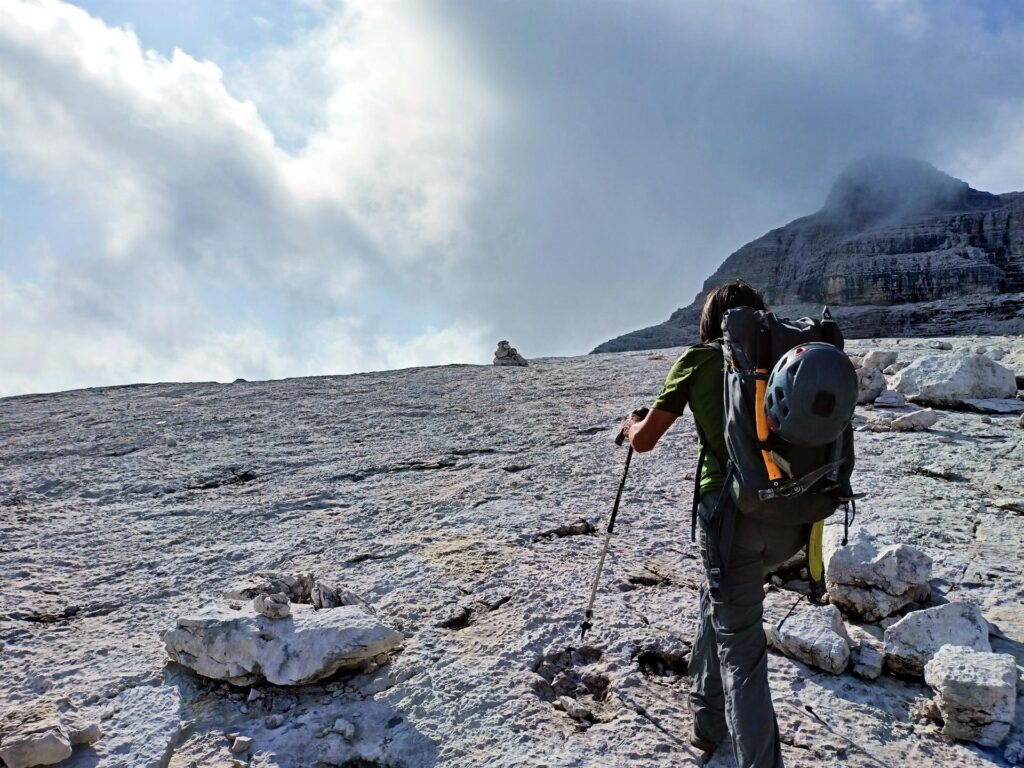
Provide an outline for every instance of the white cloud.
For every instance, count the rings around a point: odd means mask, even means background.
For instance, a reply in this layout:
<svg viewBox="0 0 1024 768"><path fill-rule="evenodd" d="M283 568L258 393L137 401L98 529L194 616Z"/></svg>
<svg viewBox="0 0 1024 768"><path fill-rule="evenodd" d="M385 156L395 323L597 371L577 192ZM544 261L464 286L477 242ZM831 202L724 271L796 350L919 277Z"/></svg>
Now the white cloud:
<svg viewBox="0 0 1024 768"><path fill-rule="evenodd" d="M298 59L321 55L327 96L324 122L298 153L283 149L251 100L230 94L220 67L176 49L170 59L144 49L132 30L112 28L75 6L53 0L10 0L0 6L0 158L17 173L58 191L69 204L86 209L104 237L84 254L65 252L17 290L44 300L55 310L18 325L23 338L44 342L44 353L31 373L21 372L13 388L66 386L77 376L80 384L176 376L222 376L237 368L266 370L269 375L308 372L308 361L277 353L281 329L243 330L225 317L233 310L210 304L208 287L233 283L242 298L248 289L268 296L297 320L300 335L313 339L333 318L362 316L364 296L383 291L416 293L417 270L435 271L451 256L445 248L463 225L462 209L471 193L484 100L463 63L446 50L443 35L430 35L430 18L412 19L391 5L355 1L326 14L325 26L297 43ZM426 358L413 352L409 340L388 337L389 328L362 325L338 344L350 344L343 357L365 367L386 367L398 360L442 362L448 346L435 342ZM269 349L256 358L223 357L221 349ZM447 317L453 325L436 337L451 340L459 318ZM76 335L82 324L91 326L88 339ZM453 110L462 110L457 126L449 117ZM288 84L301 93L301 79Z"/></svg>

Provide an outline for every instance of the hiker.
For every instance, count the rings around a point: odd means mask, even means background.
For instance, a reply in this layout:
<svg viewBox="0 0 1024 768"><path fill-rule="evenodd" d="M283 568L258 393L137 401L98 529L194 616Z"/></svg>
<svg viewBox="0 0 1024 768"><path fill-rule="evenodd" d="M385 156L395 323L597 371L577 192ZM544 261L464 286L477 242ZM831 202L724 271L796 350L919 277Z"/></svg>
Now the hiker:
<svg viewBox="0 0 1024 768"><path fill-rule="evenodd" d="M693 717L692 745L709 754L731 734L736 763L742 768L776 768L783 765L777 724L768 682L766 638L762 626L764 572L795 555L808 540L809 525L772 525L737 513L727 556L728 563L713 594L706 583L700 593L698 626L689 661L689 702ZM669 371L663 390L651 407L629 415L621 431L637 453L650 451L689 404L706 452L697 486L700 547L706 572L711 573L707 522L713 518L717 506L734 504L724 485L728 458L724 426L723 353L720 345L710 343L722 337L722 319L728 309L743 307L765 310L765 303L756 290L740 280L719 286L707 295L699 321L700 343L685 350Z"/></svg>

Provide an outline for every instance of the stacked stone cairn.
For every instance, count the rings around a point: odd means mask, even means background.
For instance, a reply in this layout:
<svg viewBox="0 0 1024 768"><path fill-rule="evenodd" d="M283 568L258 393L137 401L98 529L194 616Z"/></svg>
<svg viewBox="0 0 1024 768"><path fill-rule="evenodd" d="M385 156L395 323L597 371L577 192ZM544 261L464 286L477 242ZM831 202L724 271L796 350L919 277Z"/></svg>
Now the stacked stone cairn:
<svg viewBox="0 0 1024 768"><path fill-rule="evenodd" d="M527 366L528 362L515 348L511 346L507 340L498 341L497 349L494 356L493 365L498 366Z"/></svg>

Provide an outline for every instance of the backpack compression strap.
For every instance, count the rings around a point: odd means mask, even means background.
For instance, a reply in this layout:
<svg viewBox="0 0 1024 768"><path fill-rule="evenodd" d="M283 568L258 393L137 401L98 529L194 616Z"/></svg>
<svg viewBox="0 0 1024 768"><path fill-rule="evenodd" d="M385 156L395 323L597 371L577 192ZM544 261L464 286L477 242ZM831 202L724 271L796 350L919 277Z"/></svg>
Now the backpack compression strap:
<svg viewBox="0 0 1024 768"><path fill-rule="evenodd" d="M768 362L770 355L770 332L765 326L758 331L756 368L757 377L755 381L755 416L757 436L763 447L767 442L770 436L764 404L767 387L768 367ZM769 478L773 486L777 486L783 476L781 471L768 450L762 447L761 452Z"/></svg>

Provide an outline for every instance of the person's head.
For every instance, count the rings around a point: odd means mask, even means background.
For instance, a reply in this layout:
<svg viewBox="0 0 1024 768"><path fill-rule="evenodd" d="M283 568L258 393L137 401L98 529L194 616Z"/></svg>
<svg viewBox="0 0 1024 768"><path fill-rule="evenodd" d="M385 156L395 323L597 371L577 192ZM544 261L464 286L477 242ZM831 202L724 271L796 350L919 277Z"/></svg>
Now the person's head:
<svg viewBox="0 0 1024 768"><path fill-rule="evenodd" d="M700 339L703 343L722 337L722 322L724 314L730 309L740 307L748 307L760 310L767 309L764 300L756 290L742 280L737 280L722 285L709 292L704 303L699 322Z"/></svg>

